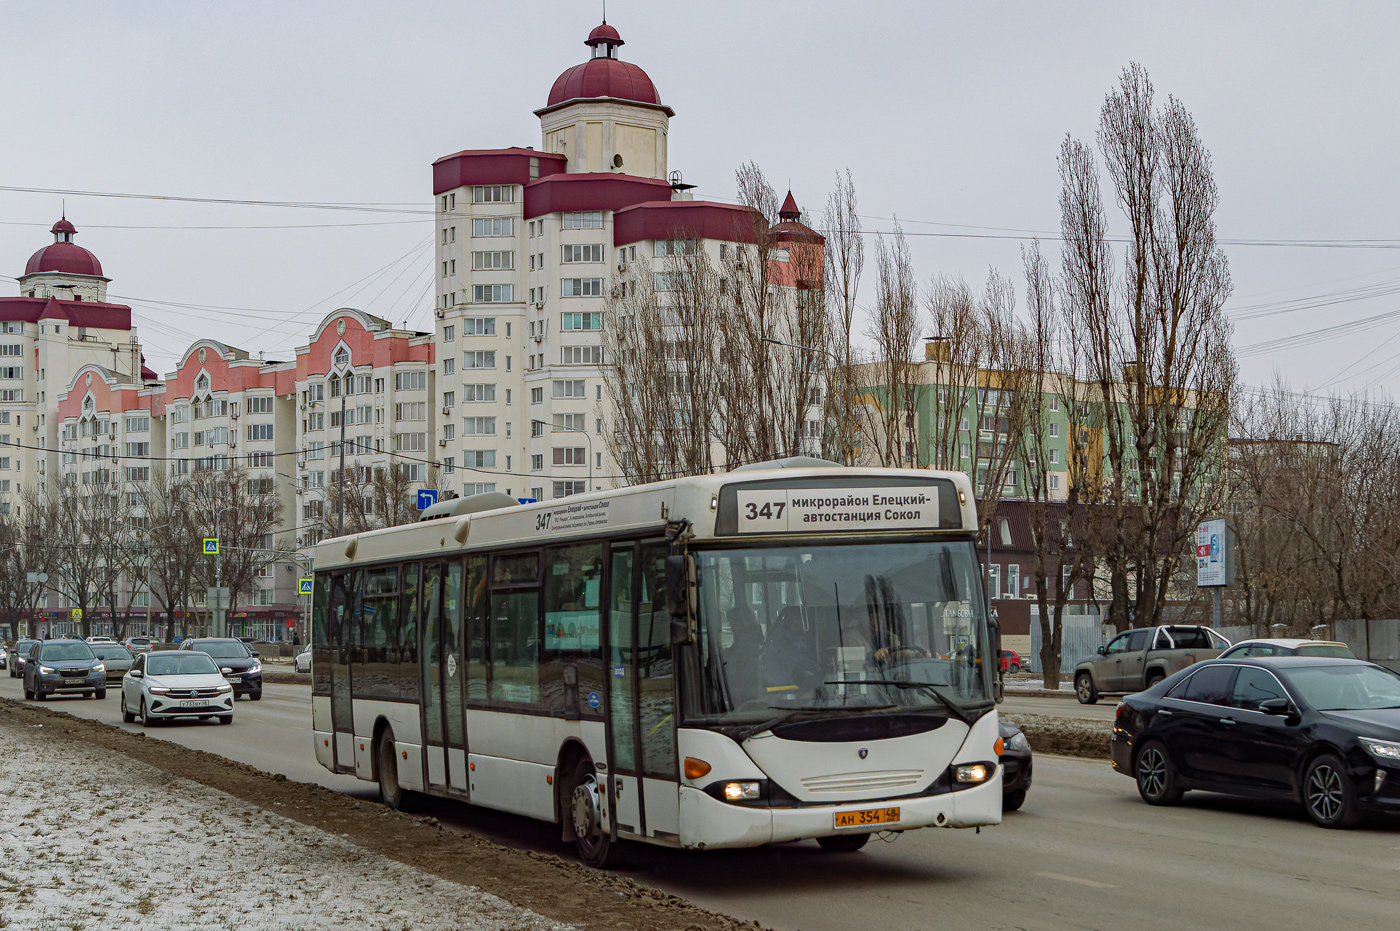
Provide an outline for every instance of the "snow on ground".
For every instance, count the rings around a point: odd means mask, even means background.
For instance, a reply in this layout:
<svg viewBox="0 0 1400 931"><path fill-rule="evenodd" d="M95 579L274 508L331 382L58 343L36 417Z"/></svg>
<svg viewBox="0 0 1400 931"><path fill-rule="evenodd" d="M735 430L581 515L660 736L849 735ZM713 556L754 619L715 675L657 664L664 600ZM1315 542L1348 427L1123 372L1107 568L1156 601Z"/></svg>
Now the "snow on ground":
<svg viewBox="0 0 1400 931"><path fill-rule="evenodd" d="M9 750L0 763L0 927L10 931L105 931L118 928L145 931L207 931L225 928L243 931L449 931L564 931L567 927L472 887L450 882L364 850L336 836L268 812L197 783L179 779L130 758L86 744L47 736L40 727L0 727L0 745Z"/></svg>

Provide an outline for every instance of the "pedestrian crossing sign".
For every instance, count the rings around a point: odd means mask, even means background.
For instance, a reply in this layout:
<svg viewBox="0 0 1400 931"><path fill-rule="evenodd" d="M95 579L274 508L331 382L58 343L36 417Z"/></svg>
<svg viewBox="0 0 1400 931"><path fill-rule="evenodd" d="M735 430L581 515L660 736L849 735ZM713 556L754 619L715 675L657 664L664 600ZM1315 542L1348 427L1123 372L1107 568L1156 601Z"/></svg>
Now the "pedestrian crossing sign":
<svg viewBox="0 0 1400 931"><path fill-rule="evenodd" d="M299 579L299 594L308 595L312 594L312 584L313 580L309 578Z"/></svg>
<svg viewBox="0 0 1400 931"><path fill-rule="evenodd" d="M206 555L219 555L219 542L218 538L204 538L203 543L203 553Z"/></svg>

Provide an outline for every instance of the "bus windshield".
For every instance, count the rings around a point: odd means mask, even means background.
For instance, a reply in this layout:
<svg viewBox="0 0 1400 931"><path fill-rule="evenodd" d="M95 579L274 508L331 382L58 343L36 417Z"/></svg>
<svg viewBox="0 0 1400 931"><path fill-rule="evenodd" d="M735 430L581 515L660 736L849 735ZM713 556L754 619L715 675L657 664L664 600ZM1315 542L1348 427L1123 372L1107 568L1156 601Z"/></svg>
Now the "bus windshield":
<svg viewBox="0 0 1400 931"><path fill-rule="evenodd" d="M961 716L991 707L987 674L981 662L987 631L978 564L970 541L797 546L697 552L699 571L698 643L700 674L686 691L687 720L696 723L741 724L773 719L785 711L942 710Z"/></svg>

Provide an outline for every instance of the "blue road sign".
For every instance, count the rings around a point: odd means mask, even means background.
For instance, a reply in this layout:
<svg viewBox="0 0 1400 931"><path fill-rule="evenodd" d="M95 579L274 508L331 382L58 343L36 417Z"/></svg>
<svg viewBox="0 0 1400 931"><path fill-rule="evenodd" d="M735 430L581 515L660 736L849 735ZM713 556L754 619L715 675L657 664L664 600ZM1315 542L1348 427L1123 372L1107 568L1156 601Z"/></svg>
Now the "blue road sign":
<svg viewBox="0 0 1400 931"><path fill-rule="evenodd" d="M308 595L313 594L313 580L309 578L299 579L299 594Z"/></svg>
<svg viewBox="0 0 1400 931"><path fill-rule="evenodd" d="M203 553L207 555L219 555L219 540L216 538L203 538Z"/></svg>
<svg viewBox="0 0 1400 931"><path fill-rule="evenodd" d="M523 498L517 498L517 501L521 504L526 504L537 503L538 499L534 498Z"/></svg>
<svg viewBox="0 0 1400 931"><path fill-rule="evenodd" d="M420 489L417 493L417 510L425 510L438 502L438 491L430 489Z"/></svg>

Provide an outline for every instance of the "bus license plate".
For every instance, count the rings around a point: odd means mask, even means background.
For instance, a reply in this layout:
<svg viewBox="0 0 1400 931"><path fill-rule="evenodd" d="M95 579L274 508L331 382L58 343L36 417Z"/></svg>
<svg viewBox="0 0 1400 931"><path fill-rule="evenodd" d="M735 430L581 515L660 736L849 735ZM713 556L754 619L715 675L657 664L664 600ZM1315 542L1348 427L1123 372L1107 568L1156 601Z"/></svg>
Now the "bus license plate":
<svg viewBox="0 0 1400 931"><path fill-rule="evenodd" d="M856 828L878 824L897 823L900 819L900 808L869 809L852 811L836 812L834 816L834 825L835 829Z"/></svg>
<svg viewBox="0 0 1400 931"><path fill-rule="evenodd" d="M207 702L201 701L190 701L180 701L179 707L184 708L192 708L194 709L207 708L208 706Z"/></svg>

